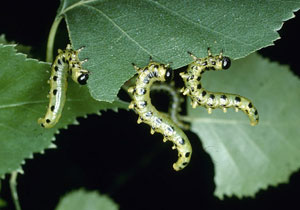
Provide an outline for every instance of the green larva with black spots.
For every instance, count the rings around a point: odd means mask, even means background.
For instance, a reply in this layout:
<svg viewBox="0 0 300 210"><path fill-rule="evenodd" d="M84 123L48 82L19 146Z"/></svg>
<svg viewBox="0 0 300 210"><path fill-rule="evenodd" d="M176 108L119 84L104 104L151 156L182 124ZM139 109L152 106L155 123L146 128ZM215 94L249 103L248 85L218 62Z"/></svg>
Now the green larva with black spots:
<svg viewBox="0 0 300 210"><path fill-rule="evenodd" d="M200 106L207 108L209 114L213 109L217 108L221 108L226 113L227 109L233 107L236 111L241 110L249 116L251 126L257 125L259 118L257 110L253 104L250 100L242 96L234 94L218 92L213 92L205 90L200 82L202 73L206 71L213 70L225 70L229 68L231 64L230 58L223 56L222 51L219 55L213 56L208 48L208 56L204 58L198 58L190 53L189 53L194 60L188 67L186 72L179 73L182 78L183 78L185 85L181 90L182 93L191 97L192 101L191 104L193 108Z"/></svg>
<svg viewBox="0 0 300 210"><path fill-rule="evenodd" d="M187 137L183 131L166 115L160 112L152 105L150 95L150 91L152 83L157 81L164 82L172 78L172 71L168 65L161 64L153 61L151 61L147 66L143 68L139 68L134 65L134 69L135 68L138 74L136 82L136 86L128 88L128 92L132 94L133 99L129 106L130 109L134 109L139 116L137 123L141 123L143 122L151 126L151 134L154 134L156 132L161 133L164 137L163 141L165 142L168 140L174 143L172 148L178 150L178 158L177 162L173 164L173 168L177 171L182 169L186 167L190 160L192 153L192 148L190 143Z"/></svg>
<svg viewBox="0 0 300 210"><path fill-rule="evenodd" d="M83 49L83 47L77 50L73 50L70 44L68 44L65 50L58 50L58 54L53 63L51 69L51 76L48 82L50 85L50 91L48 96L50 100L49 101L49 105L46 113L44 118L39 118L38 122L42 127L47 128L51 128L59 121L65 102L66 98L67 84L67 79L69 74L73 80L80 85L85 85L89 77L89 71L82 69L82 64L87 60L80 61L78 57L79 52Z"/></svg>

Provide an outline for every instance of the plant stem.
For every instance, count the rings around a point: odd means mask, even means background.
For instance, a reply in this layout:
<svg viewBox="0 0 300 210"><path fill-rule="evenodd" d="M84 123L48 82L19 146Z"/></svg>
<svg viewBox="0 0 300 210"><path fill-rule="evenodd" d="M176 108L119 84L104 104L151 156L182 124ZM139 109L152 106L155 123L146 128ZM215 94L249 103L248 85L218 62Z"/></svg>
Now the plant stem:
<svg viewBox="0 0 300 210"><path fill-rule="evenodd" d="M53 53L54 41L57 29L63 17L64 16L58 16L60 17L56 17L51 27L48 38L46 54L46 61L52 63L53 59Z"/></svg>
<svg viewBox="0 0 300 210"><path fill-rule="evenodd" d="M10 186L12 197L15 207L16 210L21 210L21 209L18 197L17 188L17 178L18 172L16 171L14 172L12 172L10 180Z"/></svg>

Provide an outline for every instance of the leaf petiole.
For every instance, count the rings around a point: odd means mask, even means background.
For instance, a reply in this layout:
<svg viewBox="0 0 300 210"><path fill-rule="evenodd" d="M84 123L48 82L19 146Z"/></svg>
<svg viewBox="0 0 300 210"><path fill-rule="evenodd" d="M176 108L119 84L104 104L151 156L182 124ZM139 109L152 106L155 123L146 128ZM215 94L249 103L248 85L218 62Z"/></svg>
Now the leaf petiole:
<svg viewBox="0 0 300 210"><path fill-rule="evenodd" d="M47 44L46 57L46 61L52 63L53 59L53 53L54 41L57 29L63 17L64 16L60 16L56 17L51 27L48 38Z"/></svg>

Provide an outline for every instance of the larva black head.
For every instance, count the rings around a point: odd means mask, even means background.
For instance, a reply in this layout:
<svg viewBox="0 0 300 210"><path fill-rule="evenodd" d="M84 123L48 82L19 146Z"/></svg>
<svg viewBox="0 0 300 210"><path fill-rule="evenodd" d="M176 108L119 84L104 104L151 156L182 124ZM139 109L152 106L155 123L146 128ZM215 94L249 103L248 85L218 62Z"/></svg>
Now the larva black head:
<svg viewBox="0 0 300 210"><path fill-rule="evenodd" d="M222 69L228 69L231 65L231 61L229 57L223 57L222 60Z"/></svg>
<svg viewBox="0 0 300 210"><path fill-rule="evenodd" d="M78 83L81 85L85 85L86 84L89 77L89 74L85 73L83 74L81 74L77 79Z"/></svg>
<svg viewBox="0 0 300 210"><path fill-rule="evenodd" d="M166 70L165 77L165 81L168 82L172 80L173 78L173 70L169 67L167 67Z"/></svg>

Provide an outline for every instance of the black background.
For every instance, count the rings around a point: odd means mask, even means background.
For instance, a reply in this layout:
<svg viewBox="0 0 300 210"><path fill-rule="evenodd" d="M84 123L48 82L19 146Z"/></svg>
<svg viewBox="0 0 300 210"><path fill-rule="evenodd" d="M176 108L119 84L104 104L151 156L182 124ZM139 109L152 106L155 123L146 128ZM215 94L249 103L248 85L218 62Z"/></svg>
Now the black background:
<svg viewBox="0 0 300 210"><path fill-rule="evenodd" d="M112 197L120 206L120 210L135 209L256 209L293 209L299 209L300 189L300 175L299 171L293 174L288 184L281 184L277 187L270 187L257 193L256 198L245 198L241 200L236 197L226 198L222 201L212 195L215 188L214 179L214 167L211 159L205 151L196 135L190 132L186 132L193 146L193 155L191 164L184 171L174 172L171 166L177 158L177 151L171 151L169 143L163 144L161 135L157 134L151 137L149 127L145 125L136 125L137 116L133 113L121 110L118 114L112 111L103 112L101 117L92 114L87 119L79 118L80 126L72 126L67 130L62 130L54 143L59 147L54 150L47 150L45 155L35 154L33 160L27 160L24 168L25 174L18 177L18 188L21 205L24 210L47 210L54 209L61 196L74 189L83 188L90 190L97 190ZM44 61L47 37L60 1L39 1L39 3L32 1L21 2L12 2L11 5L1 6L0 21L0 34L4 33L9 41L14 40L22 44L33 46L33 55ZM279 32L282 38L276 41L274 46L269 47L260 51L262 55L280 63L290 65L293 72L299 74L299 29L300 18L298 17L287 22ZM0 196L8 202L8 209L14 209L9 193L8 179L6 178L3 184ZM63 48L67 42L63 23L57 37L63 37L56 44ZM295 15L300 16L300 11Z"/></svg>

